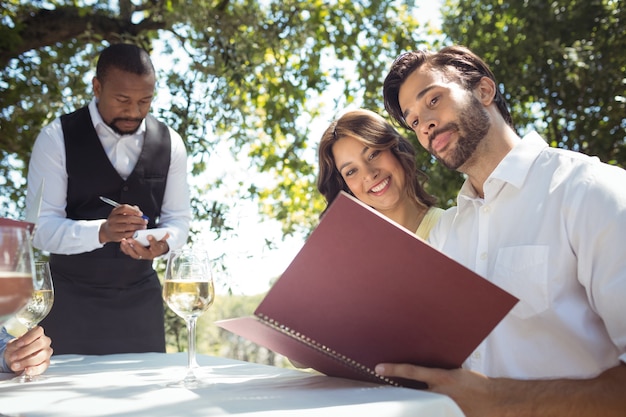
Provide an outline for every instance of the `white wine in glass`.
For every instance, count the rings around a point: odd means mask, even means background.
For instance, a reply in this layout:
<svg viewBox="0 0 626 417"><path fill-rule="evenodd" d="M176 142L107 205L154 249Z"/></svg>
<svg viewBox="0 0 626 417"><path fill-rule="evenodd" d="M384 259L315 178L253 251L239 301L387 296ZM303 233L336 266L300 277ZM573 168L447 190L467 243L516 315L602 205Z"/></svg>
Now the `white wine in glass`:
<svg viewBox="0 0 626 417"><path fill-rule="evenodd" d="M30 330L38 324L47 316L51 309L54 301L54 292L51 274L48 262L35 262L34 286L34 290L27 304L16 315L16 319Z"/></svg>
<svg viewBox="0 0 626 417"><path fill-rule="evenodd" d="M33 254L30 233L26 228L16 226L0 225L0 326L11 318L27 303L33 290Z"/></svg>
<svg viewBox="0 0 626 417"><path fill-rule="evenodd" d="M35 262L34 285L34 290L27 304L20 310L16 314L16 319L30 330L36 326L42 320L47 316L51 309L54 301L54 289L49 264L48 262ZM34 376L26 375L19 376L19 382L28 382L43 379L41 375Z"/></svg>
<svg viewBox="0 0 626 417"><path fill-rule="evenodd" d="M168 386L191 388L197 388L206 384L197 378L193 370L197 367L195 346L196 340L196 322L198 317L208 310L214 300L214 286L209 258L206 251L199 249L183 249L170 252L166 267L165 278L163 288L163 297L167 305L179 316L185 320L188 332L188 357L187 374L183 380L168 384Z"/></svg>

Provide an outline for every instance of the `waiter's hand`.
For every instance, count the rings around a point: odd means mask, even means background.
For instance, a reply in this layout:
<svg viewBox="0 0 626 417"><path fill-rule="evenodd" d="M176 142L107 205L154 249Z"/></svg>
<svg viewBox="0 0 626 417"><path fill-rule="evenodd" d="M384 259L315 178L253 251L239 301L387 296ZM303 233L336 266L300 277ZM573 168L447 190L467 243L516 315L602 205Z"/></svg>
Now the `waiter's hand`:
<svg viewBox="0 0 626 417"><path fill-rule="evenodd" d="M122 252L135 259L140 260L151 260L168 252L169 250L169 246L166 240L170 235L166 233L162 240L156 240L153 235L148 235L147 238L149 242L149 246L145 247L134 239L130 238L125 239L120 242L120 247Z"/></svg>
<svg viewBox="0 0 626 417"><path fill-rule="evenodd" d="M101 243L114 242L121 242L123 239L132 237L135 231L146 229L148 221L141 217L143 214L138 207L124 204L113 209L105 222L100 226L99 233L99 239Z"/></svg>

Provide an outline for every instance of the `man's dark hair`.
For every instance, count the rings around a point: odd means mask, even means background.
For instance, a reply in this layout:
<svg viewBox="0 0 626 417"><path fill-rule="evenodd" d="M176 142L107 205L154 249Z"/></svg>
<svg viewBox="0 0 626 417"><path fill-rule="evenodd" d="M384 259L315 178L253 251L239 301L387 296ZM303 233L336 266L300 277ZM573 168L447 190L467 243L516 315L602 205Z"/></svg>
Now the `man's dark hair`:
<svg viewBox="0 0 626 417"><path fill-rule="evenodd" d="M405 120L398 99L400 87L413 72L424 65L443 72L451 81L456 81L468 90L473 90L483 77L488 77L496 84L496 91L494 100L500 112L506 123L513 127L513 122L504 97L498 87L498 83L489 67L482 59L465 47L461 46L450 46L442 49L438 52L422 51L412 51L404 53L395 59L387 76L384 81L383 92L385 109L401 125L410 129Z"/></svg>
<svg viewBox="0 0 626 417"><path fill-rule="evenodd" d="M114 67L123 71L139 75L143 75L154 74L154 69L148 52L142 48L132 44L123 43L119 44L113 44L102 51L97 62L96 73L96 77L102 82L104 81L110 68Z"/></svg>

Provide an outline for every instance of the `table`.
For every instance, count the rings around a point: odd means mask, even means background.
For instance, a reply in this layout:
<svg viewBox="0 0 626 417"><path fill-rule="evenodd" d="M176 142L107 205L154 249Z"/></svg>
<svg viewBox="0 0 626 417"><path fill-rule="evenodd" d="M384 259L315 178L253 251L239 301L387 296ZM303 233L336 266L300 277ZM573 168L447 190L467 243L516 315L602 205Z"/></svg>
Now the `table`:
<svg viewBox="0 0 626 417"><path fill-rule="evenodd" d="M92 416L183 416L194 417L236 415L249 417L306 416L323 416L327 417L371 415L397 417L407 416L450 417L463 417L463 413L449 397L428 392L329 377L304 371L281 368L198 354L199 368L196 375L215 383L207 387L193 390L165 387L166 383L183 378L185 373L186 353L142 353L95 356L67 355L53 356L51 366L45 374L45 380L28 383L16 383L11 374L0 374L0 415L32 417L39 416L87 417Z"/></svg>

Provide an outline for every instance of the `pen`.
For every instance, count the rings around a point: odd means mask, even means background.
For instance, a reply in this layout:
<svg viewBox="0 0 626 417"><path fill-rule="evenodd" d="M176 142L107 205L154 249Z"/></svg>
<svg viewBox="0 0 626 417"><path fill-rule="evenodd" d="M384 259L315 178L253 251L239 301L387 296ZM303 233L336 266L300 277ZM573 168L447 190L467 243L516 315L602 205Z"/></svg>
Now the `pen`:
<svg viewBox="0 0 626 417"><path fill-rule="evenodd" d="M100 200L114 207L119 207L121 204L113 200L103 196L99 196ZM140 216L147 221L149 220L149 217L145 215Z"/></svg>

